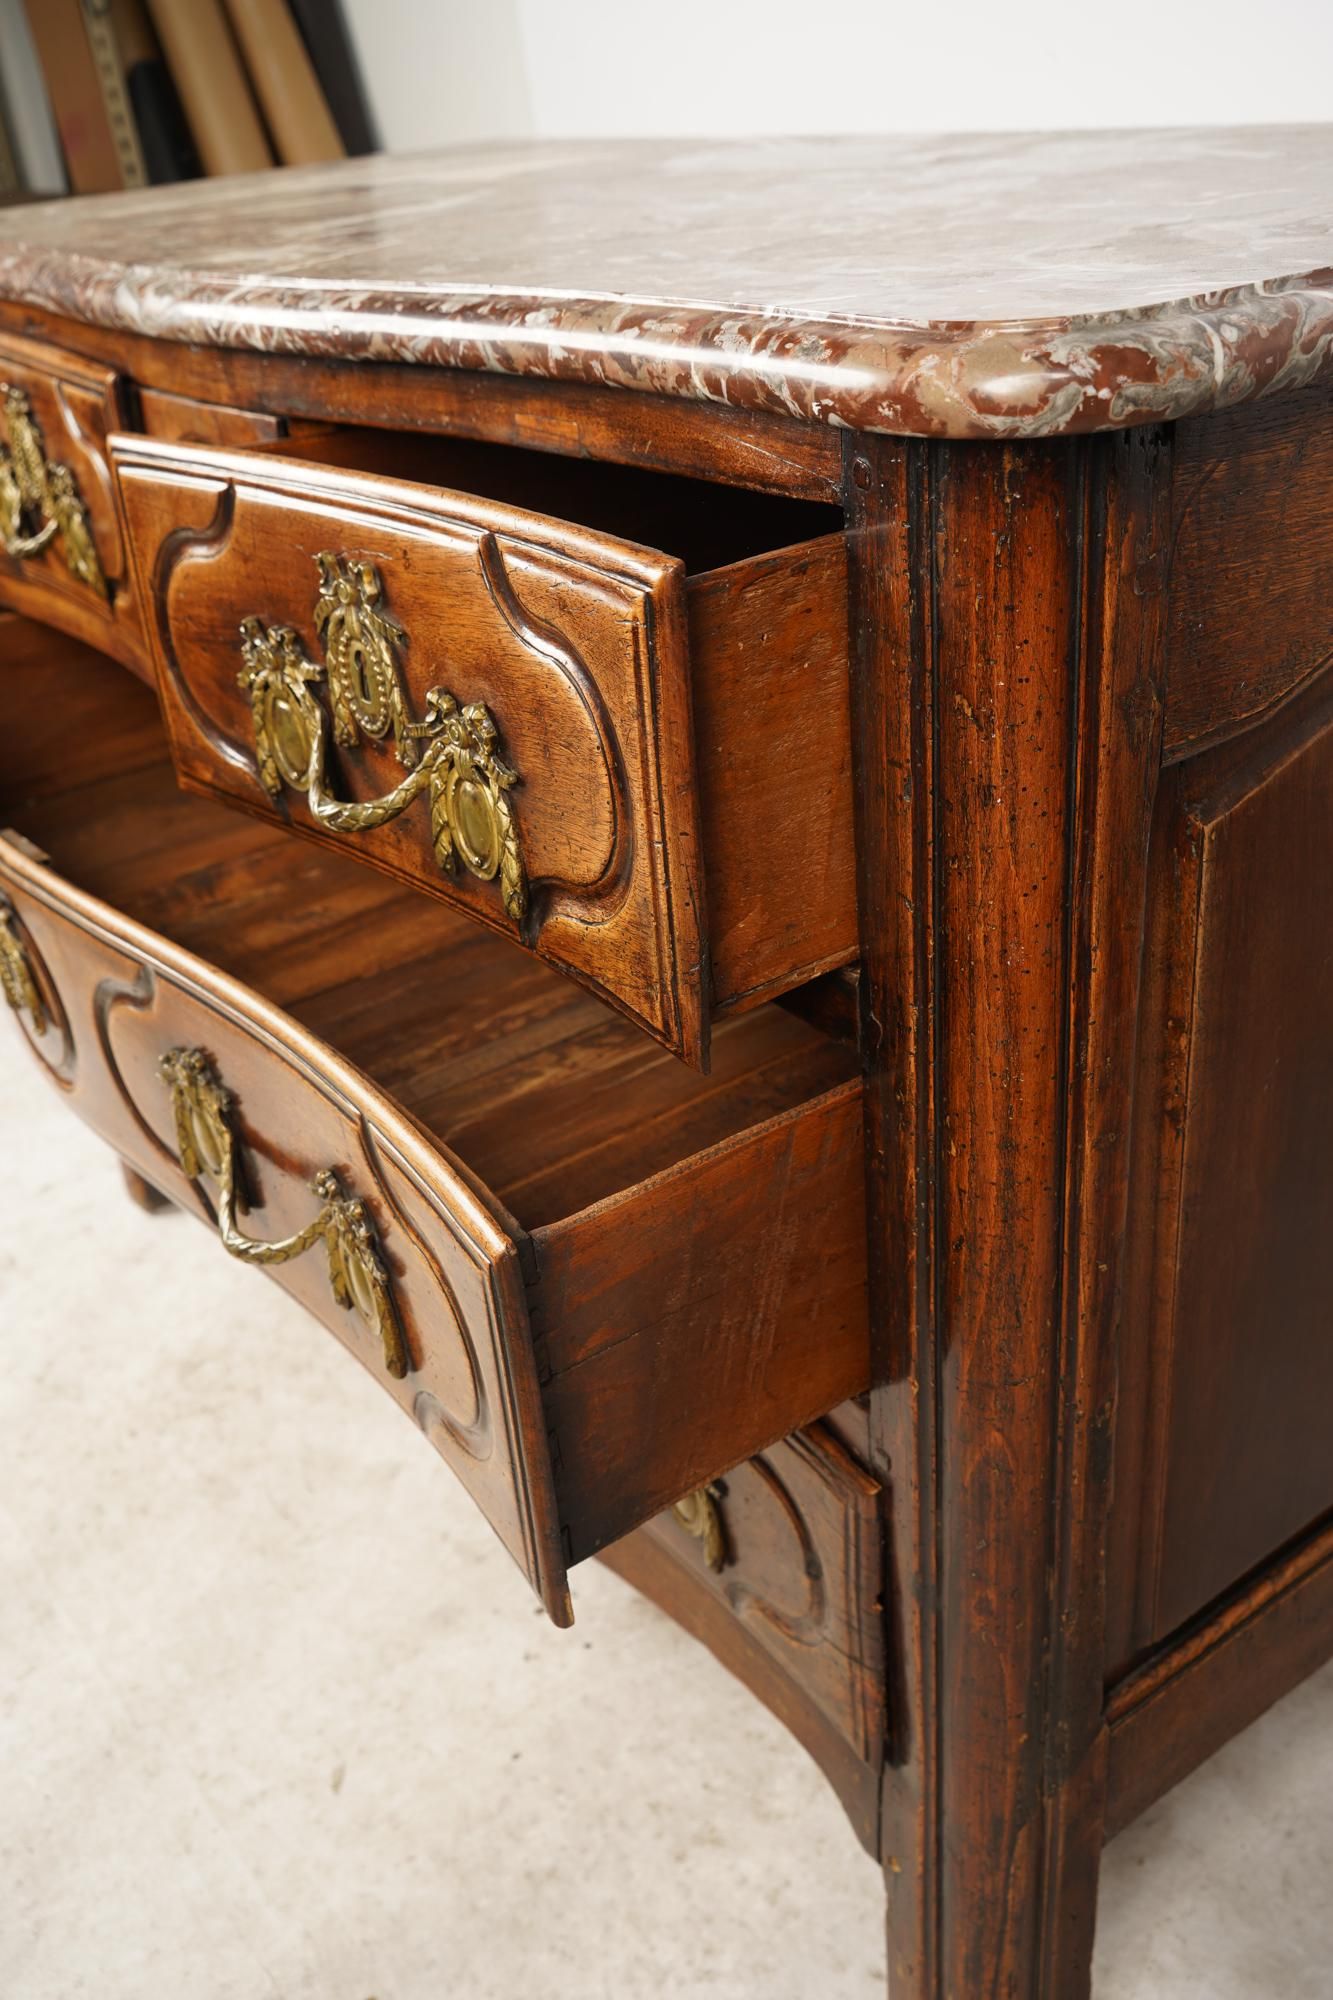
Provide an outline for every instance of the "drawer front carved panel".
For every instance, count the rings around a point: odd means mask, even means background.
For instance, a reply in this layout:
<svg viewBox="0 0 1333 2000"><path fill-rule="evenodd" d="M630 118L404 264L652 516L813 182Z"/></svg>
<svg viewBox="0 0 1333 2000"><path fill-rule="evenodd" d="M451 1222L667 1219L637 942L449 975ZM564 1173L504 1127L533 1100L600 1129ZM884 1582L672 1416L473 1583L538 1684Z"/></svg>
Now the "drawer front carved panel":
<svg viewBox="0 0 1333 2000"><path fill-rule="evenodd" d="M98 595L105 595L107 588L85 506L69 466L48 457L27 390L7 383L3 387L3 417L5 441L0 447L0 547L9 557L29 561L52 547L60 556L71 576Z"/></svg>
<svg viewBox="0 0 1333 2000"><path fill-rule="evenodd" d="M553 1608L564 1607L564 1583L525 1307L513 1243L465 1182L364 1079L256 996L60 881L6 840L0 840L0 888L51 988L62 996L78 1058L66 1083L73 1108L147 1179L218 1228L235 1206L246 1237L261 1248L307 1233L319 1207L311 1182L326 1172L362 1207L389 1287L401 1356L388 1354L379 1314L340 1296L322 1252L268 1264L268 1272L339 1338L424 1430ZM212 1159L183 1158L177 1100L163 1067L177 1051L205 1051L204 1069L225 1083L242 1187L223 1203L222 1159L203 1135L196 1147Z"/></svg>
<svg viewBox="0 0 1333 2000"><path fill-rule="evenodd" d="M322 1166L312 1178L311 1191L321 1204L311 1220L291 1235L276 1239L248 1234L239 1221L246 1206L247 1173L235 1130L236 1102L205 1050L176 1048L159 1058L159 1073L171 1094L179 1163L188 1180L207 1183L223 1248L242 1261L265 1267L284 1264L322 1245L326 1254L330 1287L335 1304L346 1311L354 1308L380 1338L385 1370L400 1379L410 1371L411 1362L375 1228L363 1200L346 1195L336 1170Z"/></svg>
<svg viewBox="0 0 1333 2000"><path fill-rule="evenodd" d="M107 437L122 419L118 376L111 370L8 334L0 339L0 589L6 599L85 635L101 631L116 614L111 599L125 569L121 530L107 454Z"/></svg>
<svg viewBox="0 0 1333 2000"><path fill-rule="evenodd" d="M382 608L382 584L373 563L347 561L322 551L318 559L321 581L313 616L326 650L323 665L310 661L292 627L269 629L256 617L242 623L240 686L249 699L259 774L271 797L281 800L285 786L304 795L312 817L323 829L354 834L376 830L422 801L429 805L428 838L438 868L451 877L464 868L480 881L498 880L502 908L519 925L527 910L527 886L512 791L520 778L499 753L497 729L483 703L462 705L440 685L428 690L422 719L412 715L402 687L399 664L408 636ZM328 786L334 744L354 750L364 737L381 740L391 733L397 760L409 773L376 800L340 800Z"/></svg>
<svg viewBox="0 0 1333 2000"><path fill-rule="evenodd" d="M880 1486L824 1423L790 1434L604 1553L606 1564L655 1601L705 1645L760 1698L806 1747L836 1789L863 1844L879 1858L879 1793L888 1734L886 1622L882 1600L884 1497Z"/></svg>
<svg viewBox="0 0 1333 2000"><path fill-rule="evenodd" d="M874 1762L883 1740L879 1485L822 1426L794 1434L738 1467L707 1489L707 1509L672 1510L646 1531L717 1596L756 1645L781 1665L866 1762Z"/></svg>
<svg viewBox="0 0 1333 2000"><path fill-rule="evenodd" d="M680 565L607 538L461 495L314 466L118 439L115 460L142 587L156 604L157 671L178 770L184 781L278 815L453 903L575 974L678 1052L701 1059L704 1009L691 730Z"/></svg>

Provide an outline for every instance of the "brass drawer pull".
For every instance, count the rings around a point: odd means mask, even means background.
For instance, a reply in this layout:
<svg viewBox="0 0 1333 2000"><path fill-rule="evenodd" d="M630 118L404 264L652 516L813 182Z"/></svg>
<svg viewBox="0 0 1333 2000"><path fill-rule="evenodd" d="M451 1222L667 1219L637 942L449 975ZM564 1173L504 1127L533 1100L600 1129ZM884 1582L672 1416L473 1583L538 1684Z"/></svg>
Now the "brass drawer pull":
<svg viewBox="0 0 1333 2000"><path fill-rule="evenodd" d="M0 905L0 987L9 1006L16 1014L27 1013L34 1035L44 1037L49 1023L49 1015L34 973L30 958L16 927L12 912Z"/></svg>
<svg viewBox="0 0 1333 2000"><path fill-rule="evenodd" d="M400 816L422 792L429 792L432 843L437 864L451 874L460 862L480 880L499 879L504 909L517 922L527 908L527 887L510 793L519 776L498 755L498 731L484 704L461 705L441 686L428 690L423 721L412 719L397 667L405 633L383 608L381 579L373 565L324 553L317 557L322 579L313 618L326 650L323 667L309 659L293 627L267 627L253 615L242 622L241 639L244 664L237 681L250 698L260 778L272 797L280 797L284 784L305 792L309 809L320 824L340 833L370 831ZM334 743L350 749L362 735L381 740L392 731L397 756L409 774L391 793L367 802L339 801L327 787L330 717L312 691L327 681Z"/></svg>
<svg viewBox="0 0 1333 2000"><path fill-rule="evenodd" d="M13 385L1 385L8 444L0 447L0 543L9 556L24 559L41 554L57 537L68 569L75 578L105 597L107 588L85 510L69 467L48 460L27 392Z"/></svg>
<svg viewBox="0 0 1333 2000"><path fill-rule="evenodd" d="M678 1524L701 1544L704 1561L710 1570L721 1573L727 1563L727 1546L720 1506L721 1488L716 1482L688 1494L673 1506L672 1512Z"/></svg>
<svg viewBox="0 0 1333 2000"><path fill-rule="evenodd" d="M247 1237L237 1226L237 1143L231 1124L235 1097L217 1078L211 1059L202 1050L177 1048L160 1058L159 1071L171 1090L180 1163L189 1180L206 1176L217 1185L216 1211L220 1238L229 1254L252 1264L285 1264L323 1240L334 1298L341 1307L356 1310L381 1339L387 1372L400 1379L408 1373L408 1353L369 1216L360 1200L345 1196L334 1170L324 1168L313 1177L312 1188L323 1204L315 1217L297 1234L274 1242Z"/></svg>

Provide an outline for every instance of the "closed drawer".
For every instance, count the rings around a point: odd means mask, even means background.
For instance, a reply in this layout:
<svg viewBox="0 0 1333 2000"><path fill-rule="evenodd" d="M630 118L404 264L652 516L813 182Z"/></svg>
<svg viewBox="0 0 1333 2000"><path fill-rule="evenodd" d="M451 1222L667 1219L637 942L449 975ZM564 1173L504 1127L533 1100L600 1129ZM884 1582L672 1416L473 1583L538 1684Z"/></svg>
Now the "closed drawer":
<svg viewBox="0 0 1333 2000"><path fill-rule="evenodd" d="M127 584L122 537L106 451L108 434L125 422L118 376L105 367L8 334L0 340L0 600L85 638L136 664L143 655L138 624Z"/></svg>
<svg viewBox="0 0 1333 2000"><path fill-rule="evenodd" d="M887 1731L883 1591L882 1489L826 1425L820 1423L780 1441L603 1553L606 1563L683 1625L759 1696L801 1741L832 1781L867 1848L877 1853L878 1797Z"/></svg>
<svg viewBox="0 0 1333 2000"><path fill-rule="evenodd" d="M566 1569L769 1442L864 1388L868 1377L859 1092L846 1052L777 1008L724 1024L712 1078L698 1078L504 939L329 854L177 789L166 757L151 761L156 721L148 693L94 658L15 665L20 724L3 745L0 858L0 962L17 1026L75 1109L151 1182L213 1223L233 1253L259 1263L338 1335L410 1414L462 1480L558 1620L568 1619ZM49 762L34 715L55 700L84 756L75 785ZM114 688L120 721L106 770L88 770L89 718Z"/></svg>
<svg viewBox="0 0 1333 2000"><path fill-rule="evenodd" d="M688 572L684 560L631 539L630 528L670 530L672 511L600 502L624 528L616 535L478 494L326 464L120 437L112 449L141 589L155 604L156 669L179 776L339 845L506 934L588 986L689 1062L706 1067L711 1022L845 962L856 953L846 653L845 554L838 534ZM381 462L431 466L432 440L379 445ZM743 499L727 495L709 549L726 554ZM782 503L769 501L766 534L781 533ZM323 450L365 454L366 444L333 440ZM683 540L699 533L675 516Z"/></svg>

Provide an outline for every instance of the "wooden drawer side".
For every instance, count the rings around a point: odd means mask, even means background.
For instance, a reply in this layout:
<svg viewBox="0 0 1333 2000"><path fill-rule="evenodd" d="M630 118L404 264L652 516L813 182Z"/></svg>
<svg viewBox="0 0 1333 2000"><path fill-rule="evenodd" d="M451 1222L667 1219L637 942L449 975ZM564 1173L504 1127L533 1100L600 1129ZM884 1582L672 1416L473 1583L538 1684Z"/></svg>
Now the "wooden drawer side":
<svg viewBox="0 0 1333 2000"><path fill-rule="evenodd" d="M279 829L178 788L150 696L96 655L70 646L58 660L40 646L11 662L16 723L3 748L5 805L28 834L0 836L0 952L8 1009L76 1110L140 1176L212 1223L223 1252L266 1268L373 1372L449 1462L559 1620L569 1617L565 1568L869 1385L861 1078L853 1049L775 1006L720 1023L713 1074L696 1076L530 954L407 888L393 892L329 845L294 845ZM39 999L24 1005L29 963Z"/></svg>
<svg viewBox="0 0 1333 2000"><path fill-rule="evenodd" d="M856 958L858 947L852 807L846 546L838 534L690 579L688 595L701 819L708 888L708 923L714 1002L719 1013L755 1004Z"/></svg>
<svg viewBox="0 0 1333 2000"><path fill-rule="evenodd" d="M594 1553L723 1468L869 1387L869 1370L861 1084L856 1080L569 1220L535 1232L534 1316L557 1450L556 1476L572 1562ZM559 1441L582 1438L577 1455Z"/></svg>

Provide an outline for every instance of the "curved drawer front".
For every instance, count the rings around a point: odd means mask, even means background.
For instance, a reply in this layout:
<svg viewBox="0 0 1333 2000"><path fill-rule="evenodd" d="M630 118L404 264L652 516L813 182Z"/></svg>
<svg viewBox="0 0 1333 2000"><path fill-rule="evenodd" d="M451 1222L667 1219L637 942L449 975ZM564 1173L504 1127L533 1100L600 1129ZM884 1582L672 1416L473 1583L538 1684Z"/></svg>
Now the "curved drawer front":
<svg viewBox="0 0 1333 2000"><path fill-rule="evenodd" d="M151 1182L212 1222L218 1203L218 1181L206 1172L193 1182L182 1169L173 1093L160 1068L172 1051L203 1051L211 1074L233 1094L236 1152L249 1203L237 1227L262 1245L302 1235L321 1212L315 1177L331 1168L345 1197L364 1204L402 1349L397 1376L375 1315L338 1302L323 1241L271 1268L271 1274L339 1337L413 1417L455 1471L561 1623L570 1616L548 1452L516 1248L504 1226L450 1163L357 1071L245 988L65 883L8 837L0 839L0 973L19 1028L78 1114Z"/></svg>
<svg viewBox="0 0 1333 2000"><path fill-rule="evenodd" d="M679 564L613 539L455 493L304 464L118 437L113 453L142 594L154 604L157 674L179 776L332 840L518 938L603 995L676 1052L701 1060L705 1023L683 573Z"/></svg>
<svg viewBox="0 0 1333 2000"><path fill-rule="evenodd" d="M345 1343L433 1441L517 1559L558 1623L571 1618L565 1570L782 1436L865 1390L869 1377L860 1079L817 1083L812 1094L690 1153L523 1231L480 1183L361 1070L247 987L66 882L15 835L0 835L0 988L21 1034L76 1111L149 1181L209 1221L229 1254L264 1267ZM369 1066L402 1058L391 1028L362 1047ZM439 1004L447 1005L450 958L438 961ZM467 1012L461 1014L459 1060L469 1056ZM519 1125L504 1150L526 1143Z"/></svg>
<svg viewBox="0 0 1333 2000"><path fill-rule="evenodd" d="M123 420L119 383L114 371L10 334L0 338L0 596L16 608L47 620L135 661L142 650L127 587L123 544L107 450L107 437Z"/></svg>
<svg viewBox="0 0 1333 2000"><path fill-rule="evenodd" d="M828 1431L818 1426L782 1440L652 1523L647 1531L708 1586L752 1640L798 1683L867 1764L876 1762L883 1744L880 1488Z"/></svg>
<svg viewBox="0 0 1333 2000"><path fill-rule="evenodd" d="M878 1788L886 1738L881 1487L824 1425L817 1425L786 1437L603 1553L605 1561L703 1641L780 1716L824 1767L872 1853L878 1826Z"/></svg>

